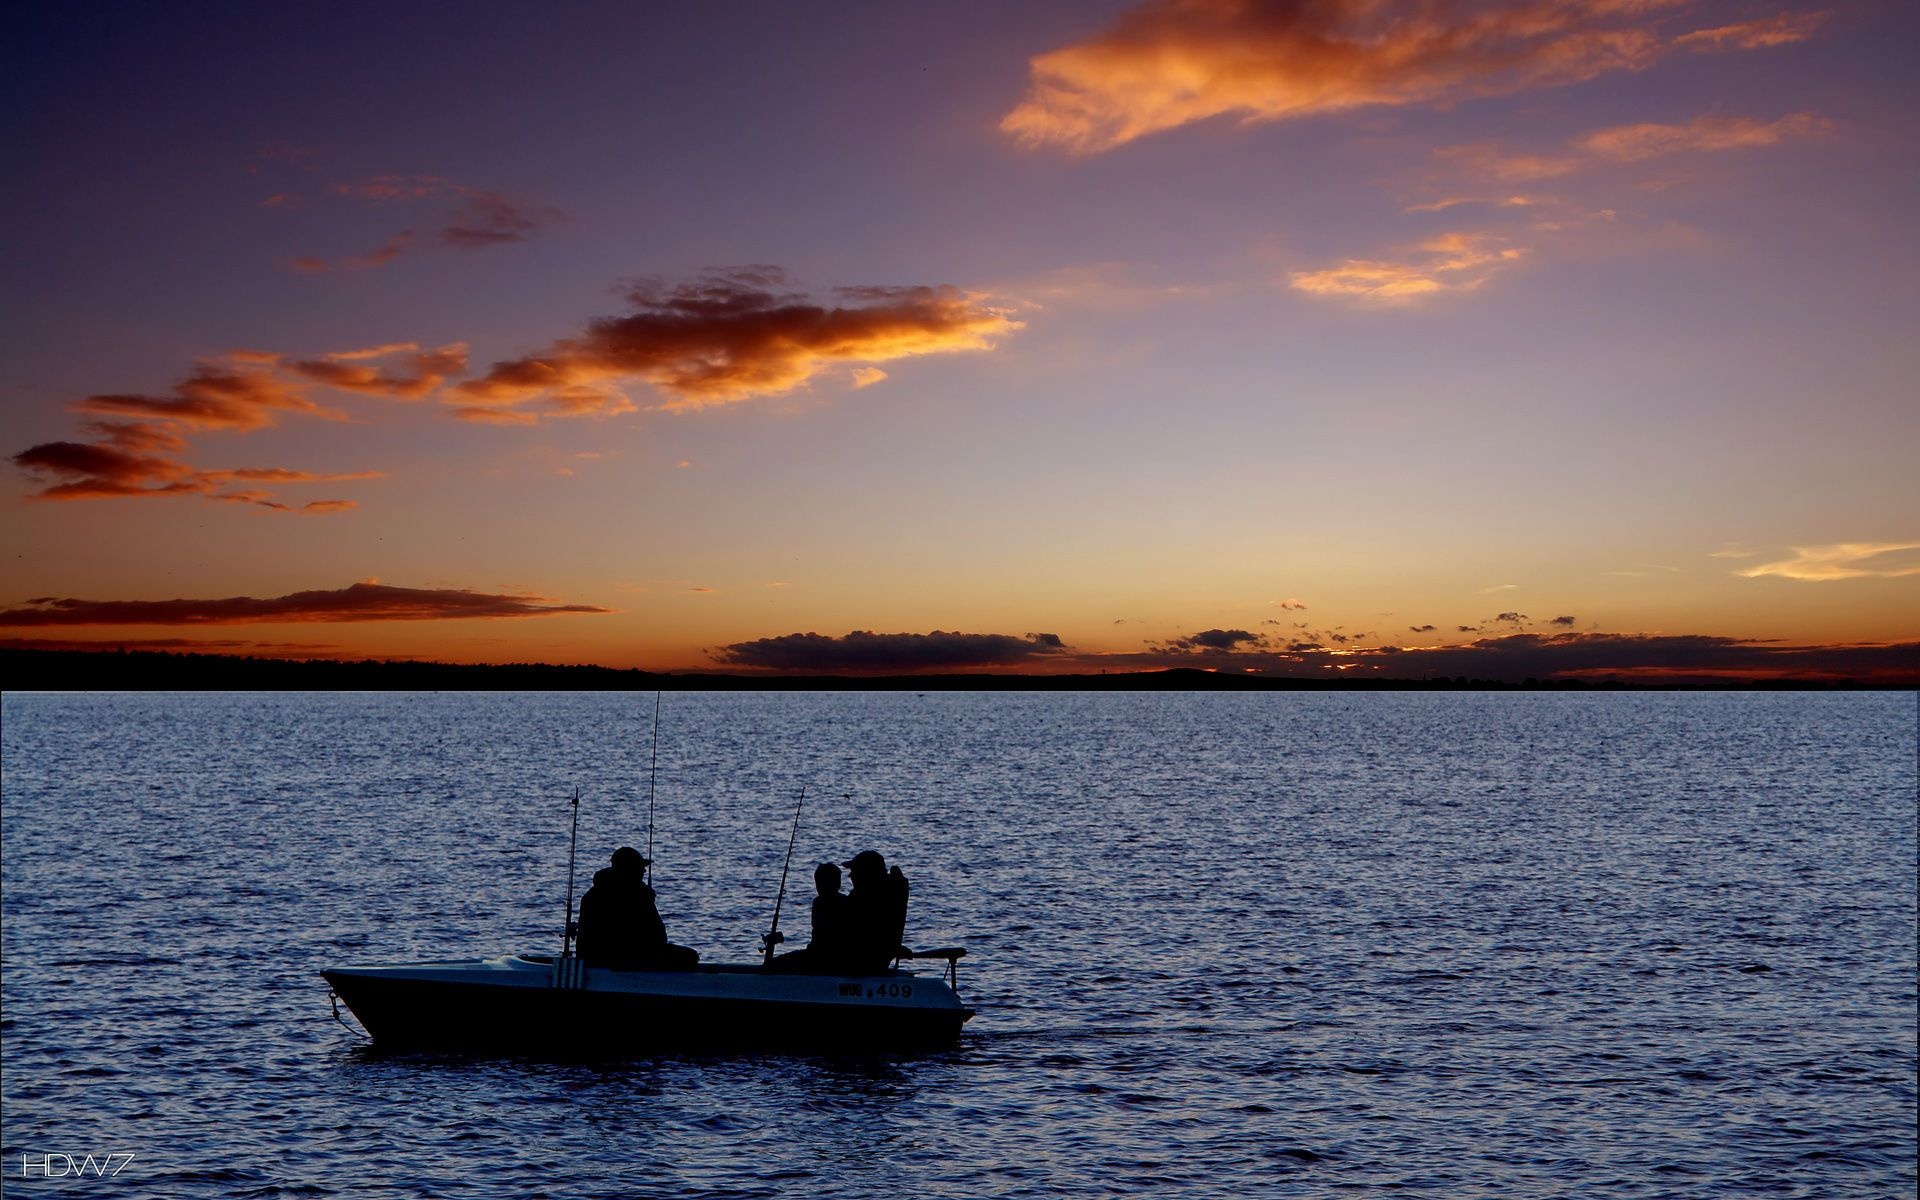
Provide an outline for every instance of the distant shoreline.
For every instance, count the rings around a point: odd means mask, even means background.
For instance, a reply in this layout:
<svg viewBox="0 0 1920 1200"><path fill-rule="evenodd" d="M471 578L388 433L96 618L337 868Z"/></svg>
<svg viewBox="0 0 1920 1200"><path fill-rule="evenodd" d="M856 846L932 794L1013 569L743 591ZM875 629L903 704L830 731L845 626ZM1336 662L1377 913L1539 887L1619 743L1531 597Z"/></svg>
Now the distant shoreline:
<svg viewBox="0 0 1920 1200"><path fill-rule="evenodd" d="M0 649L0 687L7 691L995 691L1024 692L1091 691L1641 691L1910 690L1881 684L1797 679L1661 681L1530 679L1522 681L1441 677L1418 679L1319 679L1212 672L1188 668L1104 674L1047 675L975 673L884 675L799 675L653 672L586 665L524 664L460 664L407 660L303 660L156 651L93 651Z"/></svg>

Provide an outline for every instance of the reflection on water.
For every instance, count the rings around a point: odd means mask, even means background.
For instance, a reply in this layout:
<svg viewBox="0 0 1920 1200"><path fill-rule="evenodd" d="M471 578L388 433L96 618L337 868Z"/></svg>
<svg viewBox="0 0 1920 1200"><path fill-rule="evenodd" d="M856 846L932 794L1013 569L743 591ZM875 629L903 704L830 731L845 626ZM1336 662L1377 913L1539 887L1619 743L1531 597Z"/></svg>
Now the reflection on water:
<svg viewBox="0 0 1920 1200"><path fill-rule="evenodd" d="M649 695L13 696L4 707L4 1170L46 1151L134 1152L123 1195L760 1195L1103 1196L1118 1193L1305 1195L1390 1186L1423 1194L1882 1197L1914 1190L1915 703L1911 695L780 695L669 696L660 755L656 878L671 937L715 960L751 960L771 910L794 794L812 787L794 866L878 846L913 876L912 942L968 945L959 982L978 1015L956 1050L918 1057L668 1056L618 1063L381 1055L333 1021L317 971L324 964L554 950L563 900L568 795L581 787L583 859L644 837Z"/></svg>

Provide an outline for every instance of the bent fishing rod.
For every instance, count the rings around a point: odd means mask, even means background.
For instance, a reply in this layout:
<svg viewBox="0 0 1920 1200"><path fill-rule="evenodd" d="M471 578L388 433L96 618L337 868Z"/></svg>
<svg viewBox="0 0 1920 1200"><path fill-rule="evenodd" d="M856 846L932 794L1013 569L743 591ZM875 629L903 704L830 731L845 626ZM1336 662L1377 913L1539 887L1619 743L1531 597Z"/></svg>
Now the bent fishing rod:
<svg viewBox="0 0 1920 1200"><path fill-rule="evenodd" d="M764 956L763 965L770 965L773 959L775 946L785 939L778 932L779 923L792 855L797 838L798 827L807 789L803 785L796 807L774 913L768 934L763 935Z"/></svg>

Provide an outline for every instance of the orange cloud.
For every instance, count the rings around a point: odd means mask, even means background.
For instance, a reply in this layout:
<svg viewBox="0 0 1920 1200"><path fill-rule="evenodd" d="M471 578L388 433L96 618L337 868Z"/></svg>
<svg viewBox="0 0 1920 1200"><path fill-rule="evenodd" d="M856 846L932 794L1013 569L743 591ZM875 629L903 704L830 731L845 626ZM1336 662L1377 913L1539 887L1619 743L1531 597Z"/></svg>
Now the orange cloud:
<svg viewBox="0 0 1920 1200"><path fill-rule="evenodd" d="M633 404L616 386L617 381L639 380L668 395L666 408L699 408L792 391L834 364L865 365L919 355L991 349L993 339L1024 327L1004 312L952 287L867 287L838 289L839 304L827 305L785 289L786 277L778 268L748 267L713 273L677 287L641 284L627 293L636 313L592 321L583 335L557 342L536 354L495 363L485 376L450 389L462 418L522 423L531 404L546 416L591 415L630 410Z"/></svg>
<svg viewBox="0 0 1920 1200"><path fill-rule="evenodd" d="M381 478L381 472L318 473L279 468L239 468L196 472L197 478L213 483L238 481L288 483L340 482Z"/></svg>
<svg viewBox="0 0 1920 1200"><path fill-rule="evenodd" d="M538 424L539 417L533 413L507 409L491 408L475 405L454 407L451 411L454 417L463 420L489 424L523 426Z"/></svg>
<svg viewBox="0 0 1920 1200"><path fill-rule="evenodd" d="M1775 16L1691 32L1675 39L1675 44L1697 52L1712 52L1766 48L1805 40L1830 14L1827 10L1800 13L1783 12Z"/></svg>
<svg viewBox="0 0 1920 1200"><path fill-rule="evenodd" d="M1452 196L1439 200L1407 206L1406 211L1412 213L1439 212L1467 205L1484 205L1493 207L1516 208L1532 207L1541 204L1540 198L1523 194L1514 194L1510 196L1495 198L1468 196Z"/></svg>
<svg viewBox="0 0 1920 1200"><path fill-rule="evenodd" d="M231 355L226 362L201 361L187 378L174 385L170 396L107 394L88 396L74 406L78 411L164 419L200 428L255 429L273 425L275 412L291 412L338 419L342 414L315 404L298 390L262 367L259 355Z"/></svg>
<svg viewBox="0 0 1920 1200"><path fill-rule="evenodd" d="M217 625L274 622L343 622L513 618L573 613L605 613L611 610L588 605L555 604L539 596L499 595L452 589L412 589L364 581L338 590L299 592L276 598L237 597L205 600L105 601L45 597L27 600L23 607L0 611L0 626L137 625Z"/></svg>
<svg viewBox="0 0 1920 1200"><path fill-rule="evenodd" d="M302 386L309 384L398 399L417 399L441 387L449 376L466 370L466 346L458 343L424 351L416 343L399 343L295 359L264 351L234 351L217 360L204 360L166 395L101 394L85 397L72 406L80 412L142 418L135 421L87 421L85 427L95 440L46 442L11 456L14 464L41 478L37 499L60 500L188 494L286 512L331 513L355 507L351 500L331 499L296 505L283 502L266 491L234 484L303 484L379 478L379 472L317 473L281 468L198 469L178 459L188 446L178 430L243 432L273 426L281 412L343 420L345 414L309 400Z"/></svg>
<svg viewBox="0 0 1920 1200"><path fill-rule="evenodd" d="M145 423L93 421L86 427L100 439L93 442L56 442L37 445L11 457L17 466L50 482L34 496L40 500L67 500L149 496L198 495L215 500L253 504L273 510L319 514L355 507L350 500L324 500L297 506L276 501L269 493L255 489L220 490L236 483L305 484L379 478L379 472L322 474L278 468L197 469L170 456L186 450L185 442L167 429Z"/></svg>
<svg viewBox="0 0 1920 1200"><path fill-rule="evenodd" d="M1048 269L1025 277L1013 277L996 283L992 288L994 295L1010 297L1023 309L1045 310L1069 308L1100 311L1133 311L1180 299L1196 299L1219 294L1236 286L1230 283L1197 283L1143 278L1135 264L1107 261Z"/></svg>
<svg viewBox="0 0 1920 1200"><path fill-rule="evenodd" d="M413 354L397 366L383 368L354 361L414 349L410 347L384 347L284 365L277 354L241 350L214 361L202 361L166 395L100 394L86 397L72 405L79 412L143 418L131 421L89 420L83 426L95 440L46 442L12 455L13 463L41 480L35 499L60 500L186 495L286 512L331 513L355 507L350 500L330 499L299 505L285 503L263 490L233 484L305 484L378 478L379 472L317 473L278 467L199 469L179 459L188 447L179 430L249 431L275 425L281 412L338 419L345 415L309 400L298 383L279 374L287 370L331 386L398 396L422 394L444 377L433 373L465 366L463 346Z"/></svg>
<svg viewBox="0 0 1920 1200"><path fill-rule="evenodd" d="M1684 125L1645 123L1617 126L1584 135L1572 143L1575 148L1595 157L1617 162L1635 162L1680 152L1719 152L1776 145L1786 140L1815 136L1831 128L1831 123L1808 112L1793 114L1770 123L1743 117L1702 116Z"/></svg>
<svg viewBox="0 0 1920 1200"><path fill-rule="evenodd" d="M1377 105L1435 104L1582 81L1608 72L1642 70L1663 54L1666 43L1649 18L1676 0L1526 0L1500 4L1434 0L1415 5L1391 5L1372 0L1154 0L1125 13L1105 34L1031 59L1031 86L1025 99L1002 120L1001 129L1026 147L1053 145L1081 155L1101 152L1156 132L1223 115L1237 115L1248 124Z"/></svg>
<svg viewBox="0 0 1920 1200"><path fill-rule="evenodd" d="M1357 297L1372 303L1404 303L1442 292L1476 289L1495 273L1547 244L1548 239L1612 226L1621 216L1615 207L1587 207L1565 196L1507 190L1513 185L1611 167L1621 167L1685 153L1710 154L1766 147L1825 133L1833 123L1803 111L1772 120L1710 114L1682 123L1645 122L1607 127L1569 138L1557 149L1543 153L1510 151L1495 143L1473 143L1442 148L1434 153L1441 165L1425 183L1432 201L1407 205L1407 213L1436 213L1472 205L1496 220L1496 210L1517 210L1525 225L1512 231L1518 243L1499 246L1491 233L1455 234L1419 246L1419 253L1386 260L1352 259L1333 269L1295 274L1290 281L1297 290ZM1472 177L1488 190L1477 195L1461 191L1460 175Z"/></svg>
<svg viewBox="0 0 1920 1200"><path fill-rule="evenodd" d="M20 468L61 482L51 484L37 495L45 500L190 493L204 490L191 483L192 468L150 450L183 450L184 443L159 428L139 423L91 422L91 428L102 435L100 442L53 442L36 445L11 457Z"/></svg>
<svg viewBox="0 0 1920 1200"><path fill-rule="evenodd" d="M1494 143L1471 143L1463 145L1445 147L1435 151L1435 157L1467 174L1491 179L1504 183L1521 183L1562 176L1578 170L1582 164L1577 158L1567 155L1507 153Z"/></svg>
<svg viewBox="0 0 1920 1200"><path fill-rule="evenodd" d="M437 388L451 375L464 373L467 368L466 344L456 343L423 352L416 343L404 343L284 362L284 370L331 387L361 393L403 399L419 399ZM373 365L374 360L392 360L383 365Z"/></svg>
<svg viewBox="0 0 1920 1200"><path fill-rule="evenodd" d="M1684 124L1638 123L1600 129L1568 140L1565 151L1554 154L1507 153L1493 143L1476 143L1440 149L1435 156L1471 174L1509 183L1555 178L1602 165L1640 162L1677 153L1713 153L1770 146L1790 140L1816 136L1829 130L1832 122L1803 111L1769 122L1748 117L1704 115Z"/></svg>
<svg viewBox="0 0 1920 1200"><path fill-rule="evenodd" d="M276 511L312 515L343 511L358 507L355 501L338 499L308 502L304 504L289 504L272 499L270 494L256 490L241 490L231 492L209 493L208 500L249 504Z"/></svg>
<svg viewBox="0 0 1920 1200"><path fill-rule="evenodd" d="M1920 542L1907 543L1844 543L1805 547L1792 547L1794 558L1754 566L1736 573L1751 578L1773 576L1801 581L1824 582L1863 578L1895 578L1920 575L1920 556L1913 553L1920 550Z"/></svg>
<svg viewBox="0 0 1920 1200"><path fill-rule="evenodd" d="M1448 233L1420 244L1413 253L1400 261L1348 260L1337 267L1291 274L1289 284L1293 289L1321 296L1349 297L1373 305L1402 305L1443 293L1472 291L1486 282L1492 275L1522 259L1524 250L1499 244L1490 234Z"/></svg>

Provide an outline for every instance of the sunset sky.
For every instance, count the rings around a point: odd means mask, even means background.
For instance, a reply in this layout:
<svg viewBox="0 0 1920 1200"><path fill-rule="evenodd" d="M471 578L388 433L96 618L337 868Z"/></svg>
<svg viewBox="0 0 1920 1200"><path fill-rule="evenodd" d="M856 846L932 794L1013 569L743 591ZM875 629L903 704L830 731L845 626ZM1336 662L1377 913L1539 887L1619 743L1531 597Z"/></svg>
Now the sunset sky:
<svg viewBox="0 0 1920 1200"><path fill-rule="evenodd" d="M283 655L570 662L680 670L1129 670L1176 665L1289 674L1920 676L1919 114L1913 5L1580 0L1493 3L1195 0L1189 3L17 5L9 13L4 391L6 486L0 644L181 647Z"/></svg>

